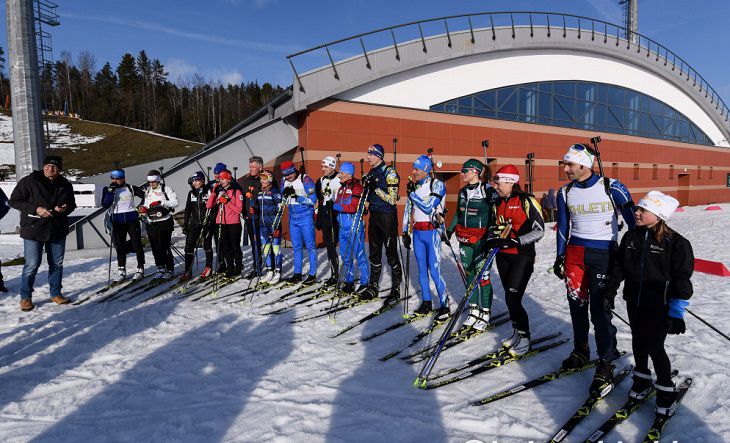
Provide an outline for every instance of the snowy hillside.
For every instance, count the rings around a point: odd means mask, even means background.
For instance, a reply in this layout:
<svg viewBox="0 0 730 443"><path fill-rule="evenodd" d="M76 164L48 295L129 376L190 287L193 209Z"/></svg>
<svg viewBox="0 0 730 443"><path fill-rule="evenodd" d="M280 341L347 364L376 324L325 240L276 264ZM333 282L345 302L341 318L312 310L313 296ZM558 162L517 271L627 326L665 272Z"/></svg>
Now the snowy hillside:
<svg viewBox="0 0 730 443"><path fill-rule="evenodd" d="M139 299L59 307L49 304L45 271L38 277L35 301L40 305L32 313L20 313L17 294L21 267L2 268L11 292L0 299L0 439L4 442L170 441L383 442L546 441L584 400L593 371L570 376L479 408L467 403L557 368L573 343L436 390L419 390L411 384L419 368L395 359L382 363L379 358L405 344L425 324L424 320L364 343L347 344L401 319L397 308L335 339L327 337L375 308L375 303L339 313L335 324L326 318L293 324L292 318L314 312L317 308L298 307L279 315L261 315L272 307L259 307L286 291L255 296L251 302L238 299L192 302L170 295L142 304ZM694 378L694 385L667 428L665 441L696 442L730 441L730 357L726 340L689 315L686 335L668 337L667 348L675 369ZM555 240L552 231L539 243L536 270L525 296L533 337L557 331L572 339L568 308L561 282L546 272L554 260ZM670 224L692 242L696 257L730 263L725 233L730 223L730 204L722 211L708 212L696 207L675 215ZM76 298L102 287L107 279L108 250L67 252L65 267L65 295ZM728 334L730 280L695 273L691 309ZM435 370L451 367L494 349L511 330L505 325L445 352ZM624 401L631 382L626 379L566 440L573 442L584 439ZM605 442L634 441L643 437L653 418L653 401L611 432ZM450 254L444 246L443 266L448 288L458 301L463 289ZM631 350L629 328L617 319L620 349ZM0 243L3 257L16 256L23 244L10 241ZM504 312L503 292L495 272L495 312ZM220 297L246 287L245 281L222 289ZM320 277L327 276L324 251L320 251ZM411 259L411 286L417 287L415 262ZM285 271L290 271L291 250L286 248ZM617 312L625 319L625 305L617 300ZM619 363L633 361L629 352ZM411 298L410 310L419 303Z"/></svg>

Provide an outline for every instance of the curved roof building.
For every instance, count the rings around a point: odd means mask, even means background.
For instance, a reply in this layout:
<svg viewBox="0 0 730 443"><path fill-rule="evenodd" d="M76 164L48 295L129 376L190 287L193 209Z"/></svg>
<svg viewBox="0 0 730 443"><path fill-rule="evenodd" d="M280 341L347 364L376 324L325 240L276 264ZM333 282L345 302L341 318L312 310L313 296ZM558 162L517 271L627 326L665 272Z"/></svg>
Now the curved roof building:
<svg viewBox="0 0 730 443"><path fill-rule="evenodd" d="M531 12L502 12L438 18L386 28L329 43L288 56L293 72L293 88L168 172L168 179L184 190L188 174L225 159L245 168L249 155L261 155L271 166L283 159L304 160L309 171L318 171L321 157L341 152L341 160L358 163L371 143L381 143L391 155L397 146L397 167L401 177L409 176L412 161L430 147L443 166L437 171L449 189L447 202L454 205L460 167L467 158L484 158L483 140L489 140L488 156L491 168L511 163L520 167L522 177L533 176L528 187L537 197L566 183L561 164L567 147L599 135L605 174L623 181L637 198L653 188L676 196L684 206L730 200L730 123L727 106L707 82L682 58L655 41L633 32L628 40L621 26L574 15Z"/></svg>

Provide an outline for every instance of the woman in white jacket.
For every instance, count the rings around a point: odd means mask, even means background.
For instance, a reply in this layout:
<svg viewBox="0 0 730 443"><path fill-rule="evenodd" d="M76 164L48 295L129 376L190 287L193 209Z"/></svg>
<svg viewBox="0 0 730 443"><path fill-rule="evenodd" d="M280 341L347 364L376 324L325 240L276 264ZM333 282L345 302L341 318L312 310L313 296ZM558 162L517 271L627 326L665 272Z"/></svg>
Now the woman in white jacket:
<svg viewBox="0 0 730 443"><path fill-rule="evenodd" d="M171 239L174 223L172 216L179 203L176 195L173 189L162 184L160 172L156 170L151 170L146 177L150 187L146 188L144 200L140 208L140 212L147 227L147 232L157 269L154 279L171 279L173 275L174 265L171 249Z"/></svg>

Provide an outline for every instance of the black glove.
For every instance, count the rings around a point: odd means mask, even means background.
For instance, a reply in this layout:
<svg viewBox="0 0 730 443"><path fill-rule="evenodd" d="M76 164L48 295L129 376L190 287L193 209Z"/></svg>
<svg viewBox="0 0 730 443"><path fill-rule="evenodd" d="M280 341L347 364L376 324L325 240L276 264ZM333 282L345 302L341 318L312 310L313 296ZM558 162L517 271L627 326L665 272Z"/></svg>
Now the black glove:
<svg viewBox="0 0 730 443"><path fill-rule="evenodd" d="M293 197L296 195L296 191L294 190L293 186L288 186L290 187L285 187L283 191L282 192L283 197L286 198Z"/></svg>
<svg viewBox="0 0 730 443"><path fill-rule="evenodd" d="M667 318L667 330L668 334L684 334L686 331L685 323L684 319L680 318L675 318L671 316Z"/></svg>
<svg viewBox="0 0 730 443"><path fill-rule="evenodd" d="M615 307L614 298L611 296L605 296L602 300L603 307L605 312L609 312L613 310Z"/></svg>
<svg viewBox="0 0 730 443"><path fill-rule="evenodd" d="M557 277L561 279L565 279L565 257L563 256L557 256L552 268L553 272Z"/></svg>
<svg viewBox="0 0 730 443"><path fill-rule="evenodd" d="M411 245L411 239L410 235L406 232L404 232L402 236L403 245L407 248L405 249L410 249Z"/></svg>
<svg viewBox="0 0 730 443"><path fill-rule="evenodd" d="M371 175L367 175L363 180L363 183L364 187L368 188L371 192L375 191L376 187L376 180L375 178L370 176Z"/></svg>
<svg viewBox="0 0 730 443"><path fill-rule="evenodd" d="M188 234L188 227L187 225L183 225L182 228L182 233L187 236Z"/></svg>
<svg viewBox="0 0 730 443"><path fill-rule="evenodd" d="M418 186L414 181L408 181L406 188L408 194L415 192Z"/></svg>
<svg viewBox="0 0 730 443"><path fill-rule="evenodd" d="M496 237L497 238L491 238L486 241L486 248L491 250L495 248L502 249L506 249L515 247L519 246L519 242L517 239Z"/></svg>

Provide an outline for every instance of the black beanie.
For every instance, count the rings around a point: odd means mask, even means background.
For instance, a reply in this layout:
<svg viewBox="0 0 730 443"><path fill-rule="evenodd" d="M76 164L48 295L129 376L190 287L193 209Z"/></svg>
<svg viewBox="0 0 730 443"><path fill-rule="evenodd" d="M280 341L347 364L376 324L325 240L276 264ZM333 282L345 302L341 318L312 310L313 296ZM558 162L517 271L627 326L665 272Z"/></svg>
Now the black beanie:
<svg viewBox="0 0 730 443"><path fill-rule="evenodd" d="M48 164L54 165L60 169L63 169L62 160L63 159L59 156L55 156L51 155L53 156L47 156L44 161L43 165L50 165Z"/></svg>

